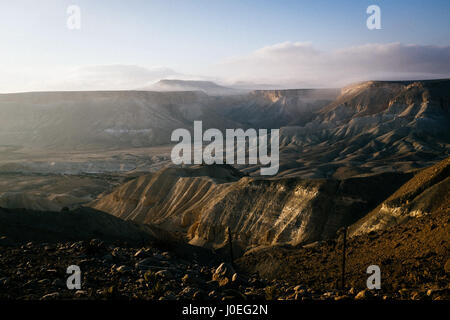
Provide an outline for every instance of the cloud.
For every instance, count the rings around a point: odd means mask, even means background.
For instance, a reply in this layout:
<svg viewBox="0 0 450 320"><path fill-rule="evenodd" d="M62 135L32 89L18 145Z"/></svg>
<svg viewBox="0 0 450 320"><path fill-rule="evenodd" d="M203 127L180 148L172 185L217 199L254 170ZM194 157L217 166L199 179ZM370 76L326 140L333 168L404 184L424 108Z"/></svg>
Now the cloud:
<svg viewBox="0 0 450 320"><path fill-rule="evenodd" d="M33 91L93 90L133 90L150 84L163 78L183 77L182 75L169 68L163 67L154 67L148 68L135 65L121 65L97 65L77 67L61 67L47 68L43 67L23 68L11 70L2 66L2 76L0 80L0 85L2 92Z"/></svg>
<svg viewBox="0 0 450 320"><path fill-rule="evenodd" d="M211 80L223 85L232 85L238 88L291 88L324 87L341 87L354 82L368 80L401 80L443 78L450 78L450 46L440 46L407 45L399 43L361 45L328 51L319 50L310 43L294 42L285 42L261 48L247 55L229 59L213 66L205 65L200 67L203 71L203 75L188 75L179 73L167 67L147 67L123 64L111 65L97 65L76 67L40 66L15 68L5 65L1 65L0 92L72 90L129 90L145 88L161 79L204 80Z"/></svg>
<svg viewBox="0 0 450 320"><path fill-rule="evenodd" d="M99 65L97 66L90 66L80 67L72 70L55 84L57 90L117 90L136 89L154 82L162 78L170 78L178 75L178 73L166 67L158 67L148 68L132 65Z"/></svg>
<svg viewBox="0 0 450 320"><path fill-rule="evenodd" d="M239 81L271 83L275 83L289 87L319 87L330 86L339 87L352 82L367 80L424 79L450 77L450 47L411 45L406 45L398 43L380 44L370 44L351 47L330 51L321 51L313 47L312 43L290 42L285 42L259 49L246 56L233 58L214 66L211 70L221 77L226 78L228 82Z"/></svg>

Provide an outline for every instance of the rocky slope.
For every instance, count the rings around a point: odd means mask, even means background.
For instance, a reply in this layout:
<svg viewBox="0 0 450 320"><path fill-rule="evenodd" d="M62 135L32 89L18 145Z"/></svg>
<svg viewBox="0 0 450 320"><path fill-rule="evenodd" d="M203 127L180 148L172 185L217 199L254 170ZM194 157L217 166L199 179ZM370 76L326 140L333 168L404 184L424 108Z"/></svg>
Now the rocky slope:
<svg viewBox="0 0 450 320"><path fill-rule="evenodd" d="M386 198L412 175L388 173L370 177L352 178L344 180L307 180L295 178L283 179L265 179L245 177L233 168L226 166L213 165L188 168L169 168L150 175L139 177L117 188L109 194L100 197L89 205L98 210L105 211L123 219L144 223L152 223L166 230L180 233L192 244L219 249L227 244L226 227L231 229L236 252L255 246L283 243L298 244L334 237L338 229L345 225L352 224Z"/></svg>
<svg viewBox="0 0 450 320"><path fill-rule="evenodd" d="M341 288L342 238L318 243L313 246L303 247L275 246L249 252L237 261L240 270L250 273L256 273L260 276L275 282L284 281L303 285L303 290L297 294L299 299L309 298L306 289L325 293L328 298L342 299L346 298L369 299L378 297L411 300L448 300L450 296L450 288L449 284L450 268L449 212L446 210L409 220L384 230L374 231L368 234L355 236L347 241L346 270L346 290L342 293ZM369 276L366 272L369 265L379 265L381 273L381 290L367 290L366 281Z"/></svg>
<svg viewBox="0 0 450 320"><path fill-rule="evenodd" d="M336 100L318 112L315 119L302 126L283 127L280 132L282 139L281 143L282 153L280 157L287 165L295 159L297 166L291 170L290 174L294 173L306 177L337 177L348 174L361 174L392 170L404 170L427 166L446 157L448 153L450 141L450 80L434 80L436 81L382 82L373 81L346 87ZM302 154L299 159L294 153Z"/></svg>
<svg viewBox="0 0 450 320"><path fill-rule="evenodd" d="M450 157L433 166L422 170L416 173L413 178L408 181L403 185L394 193L358 222L351 226L350 233L354 235L385 229L389 227L403 222L409 219L432 214L436 212L445 212L450 215Z"/></svg>
<svg viewBox="0 0 450 320"><path fill-rule="evenodd" d="M314 119L317 112L329 104L338 96L339 90L335 89L292 89L290 90L257 90L250 92L247 96L243 97L232 106L226 109L225 117L247 124L249 127L263 128L278 128L286 126L295 125L303 126Z"/></svg>
<svg viewBox="0 0 450 320"><path fill-rule="evenodd" d="M79 211L70 214L26 212L14 211L7 214L19 215L21 224L19 239L13 232L11 238L0 233L0 299L49 300L69 299L90 300L109 299L210 300L261 300L265 299L310 300L389 300L393 299L420 300L448 300L450 291L448 276L450 272L448 230L449 218L447 212L438 212L409 221L386 230L352 238L348 242L346 286L344 290L339 290L341 240L330 240L305 247L273 246L252 250L238 260L236 268L224 262L217 256L207 250L183 244L169 238L146 238L143 243L132 233L142 231L137 229L118 238L114 231L115 226L126 222L116 222L111 225L97 219L105 230L106 234L97 234L103 241L96 238L89 240L93 233L79 232L73 228L57 234L45 232L40 225L30 233L28 222L34 225L35 219L28 220L30 215L46 216L46 224L55 228L71 215L80 216ZM366 290L365 285L367 265L379 264L382 274L381 290ZM67 267L76 264L82 269L81 290L68 290L66 286ZM2 221L1 226L14 226L10 221ZM161 237L161 230L153 229L155 235ZM5 215L4 210L0 210L0 216ZM67 234L75 237L69 241ZM79 221L85 224L85 216ZM32 234L40 234L38 240Z"/></svg>

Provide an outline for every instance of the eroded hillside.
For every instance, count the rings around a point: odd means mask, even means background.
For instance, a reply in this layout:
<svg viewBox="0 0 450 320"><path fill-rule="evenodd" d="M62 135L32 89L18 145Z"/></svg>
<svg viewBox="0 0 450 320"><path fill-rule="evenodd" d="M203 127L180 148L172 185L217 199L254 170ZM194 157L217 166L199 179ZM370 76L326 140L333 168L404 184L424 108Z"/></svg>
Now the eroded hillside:
<svg viewBox="0 0 450 320"><path fill-rule="evenodd" d="M450 214L450 157L433 166L425 169L416 173L413 178L400 187L397 191L379 205L371 212L355 224L350 228L351 234L356 235L373 231L383 230L412 218L429 215L435 212L442 212Z"/></svg>
<svg viewBox="0 0 450 320"><path fill-rule="evenodd" d="M342 179L358 175L423 168L445 158L450 147L450 122L449 105L450 79L415 81L370 81L343 88L340 95L336 89L261 90L224 96L209 95L196 91L168 92L134 91L87 92L45 92L6 94L0 95L0 171L33 171L59 173L126 172L157 165L157 161L168 163L167 152L161 160L147 158L145 148L166 145L170 150L171 134L177 127L192 130L194 120L203 120L203 129L216 128L223 130L231 128L280 128L280 164L279 177L328 178ZM50 161L41 161L41 155L63 150L66 157ZM250 175L258 175L259 165L237 165L238 169ZM74 162L87 150L96 155ZM113 149L116 153L111 160L110 153Z"/></svg>
<svg viewBox="0 0 450 320"><path fill-rule="evenodd" d="M236 247L244 250L254 246L282 243L297 244L335 237L337 230L343 226L352 224L386 198L411 176L408 174L387 173L370 177L353 178L342 180L308 180L296 178L280 179L265 179L244 177L232 167L215 165L189 168L168 168L157 173L137 178L117 188L111 193L98 199L90 204L93 208L110 213L118 217L138 222L154 224L166 230L180 233L192 244L209 247L219 248L226 244L227 237L226 228L230 228L233 235L233 241Z"/></svg>

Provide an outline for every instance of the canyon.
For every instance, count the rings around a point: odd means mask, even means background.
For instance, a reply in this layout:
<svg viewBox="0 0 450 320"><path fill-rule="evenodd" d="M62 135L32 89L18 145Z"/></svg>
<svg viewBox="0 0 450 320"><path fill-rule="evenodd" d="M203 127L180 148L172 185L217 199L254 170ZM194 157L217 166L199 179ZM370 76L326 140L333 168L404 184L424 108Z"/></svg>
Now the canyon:
<svg viewBox="0 0 450 320"><path fill-rule="evenodd" d="M239 276L254 275L231 285L234 296L264 297L334 297L335 293L298 292L293 283L307 283L310 290L333 290L339 269L337 251L343 229L348 228L351 272L363 272L376 256L390 275L388 297L403 297L397 293L399 285L417 288L411 295L425 297L430 288L438 288L433 297L444 297L448 248L448 234L450 149L450 79L410 81L368 81L337 89L260 90L219 94L205 89L220 89L209 83L189 83L196 91L159 91L35 92L0 95L0 247L5 249L4 262L22 265L23 255L18 258L16 247L23 248L31 260L49 259L59 266L61 261L90 256L93 268L89 272L102 284L108 274L119 284L122 270L129 270L129 282L119 291L126 296L133 295L134 280L143 282L139 251L154 252L155 273L168 266L175 271L168 290L153 289L152 297L174 298L172 291L187 285L189 274L200 280L198 294L184 288L176 297L199 296L204 288L214 289L213 298L230 296L231 274L217 283L210 283L210 272L217 272L217 262L230 259L230 242ZM195 121L202 121L203 129L279 129L279 170L275 176L260 176L261 163L175 165L171 160L171 133L180 128L193 135ZM1 281L9 281L6 296L21 294L23 277L8 269ZM88 297L116 296L117 292L105 288L87 293ZM51 295L46 288L35 288L28 297ZM139 297L146 297L147 285L137 285ZM361 289L360 278L351 277L352 285ZM128 258L108 258L122 250ZM417 265L428 273L424 276L414 271ZM166 87L185 85L181 82L168 82ZM88 251L74 252L79 247Z"/></svg>

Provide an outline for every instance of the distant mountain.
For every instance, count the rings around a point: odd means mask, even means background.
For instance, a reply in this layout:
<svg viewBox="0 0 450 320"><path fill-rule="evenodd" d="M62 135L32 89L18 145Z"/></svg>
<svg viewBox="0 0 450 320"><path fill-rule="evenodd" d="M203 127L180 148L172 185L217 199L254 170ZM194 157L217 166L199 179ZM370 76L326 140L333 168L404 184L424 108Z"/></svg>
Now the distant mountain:
<svg viewBox="0 0 450 320"><path fill-rule="evenodd" d="M210 95L194 89L215 90L221 87L209 82L163 80L160 85L170 84L170 88L188 88L190 82L192 91L164 91L43 92L0 95L0 146L25 146L39 148L87 150L91 149L145 147L168 144L173 130L177 128L186 128L192 130L194 120L203 120L203 129L217 128L223 131L228 128L280 128L280 165L279 176L300 176L306 178L339 178L390 171L402 171L420 168L433 164L447 156L450 148L450 80L402 81L369 81L338 89L259 90L237 95ZM259 170L258 165L241 165L236 168L251 175ZM135 167L122 162L122 168Z"/></svg>
<svg viewBox="0 0 450 320"><path fill-rule="evenodd" d="M88 92L37 92L0 95L0 145L10 145L27 146L56 149L70 149L83 150L93 148L122 148L151 146L170 143L171 132L177 128L191 128L194 120L203 119L205 127L222 128L232 128L240 125L223 118L210 107L209 97L201 92L160 92L138 91L90 91Z"/></svg>
<svg viewBox="0 0 450 320"><path fill-rule="evenodd" d="M143 88L140 90L159 91L199 91L209 95L226 95L242 93L242 91L218 85L216 83L209 81L187 80L172 80L164 79L166 80L161 80L152 85L148 87Z"/></svg>

